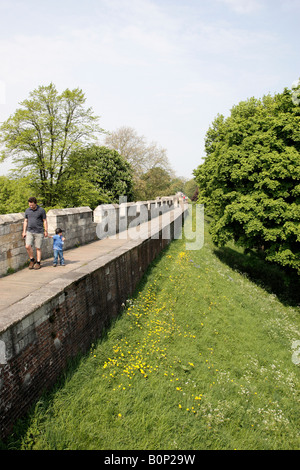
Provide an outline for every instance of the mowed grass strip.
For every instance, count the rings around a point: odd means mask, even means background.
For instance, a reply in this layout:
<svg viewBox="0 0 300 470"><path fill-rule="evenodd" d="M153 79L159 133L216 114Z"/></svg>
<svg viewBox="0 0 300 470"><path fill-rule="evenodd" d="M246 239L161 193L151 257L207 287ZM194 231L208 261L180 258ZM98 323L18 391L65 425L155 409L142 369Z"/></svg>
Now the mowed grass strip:
<svg viewBox="0 0 300 470"><path fill-rule="evenodd" d="M198 251L185 251L185 239L174 241L152 265L134 297L129 299L121 315L106 333L105 337L92 347L90 352L73 366L53 391L39 400L26 420L19 423L14 433L6 444L6 448L37 449L191 450L212 449L298 449L300 444L299 427L299 366L293 358L293 344L300 339L299 324L299 308L282 304L275 295L269 293L221 261L216 255L207 230L204 247Z"/></svg>

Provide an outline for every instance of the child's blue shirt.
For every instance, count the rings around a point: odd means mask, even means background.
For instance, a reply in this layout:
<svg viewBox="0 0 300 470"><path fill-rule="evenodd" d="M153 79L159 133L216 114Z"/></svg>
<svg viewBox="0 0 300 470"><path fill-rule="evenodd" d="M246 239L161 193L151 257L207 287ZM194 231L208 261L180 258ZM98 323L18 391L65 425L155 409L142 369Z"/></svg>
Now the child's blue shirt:
<svg viewBox="0 0 300 470"><path fill-rule="evenodd" d="M63 245L64 243L61 236L59 235L55 235L51 238L53 238L53 250L61 250L63 249Z"/></svg>

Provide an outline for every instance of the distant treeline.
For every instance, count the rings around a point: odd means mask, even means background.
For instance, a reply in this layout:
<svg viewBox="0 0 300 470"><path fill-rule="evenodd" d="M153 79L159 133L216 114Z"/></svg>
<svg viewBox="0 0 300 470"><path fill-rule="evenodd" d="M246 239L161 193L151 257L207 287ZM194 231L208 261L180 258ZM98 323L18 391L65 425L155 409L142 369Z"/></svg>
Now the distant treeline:
<svg viewBox="0 0 300 470"><path fill-rule="evenodd" d="M93 209L101 203L118 203L120 197L126 197L127 201L153 199L158 196L165 196L181 191L192 197L197 186L194 179L189 180L175 175L168 160L165 149L161 148L154 142L148 144L143 136L138 136L134 129L127 127L122 127L112 132L105 131L98 125L99 117L95 116L92 109L85 107L86 95L78 88L72 90L66 89L60 95L52 82L49 86L40 86L29 94L29 98L20 103L20 107L0 126L0 142L1 146L0 163L10 156L13 166L9 175L0 177L0 214L24 211L27 206L28 197L35 196L45 209L69 207L88 206ZM104 145L99 145L100 135L105 136Z"/></svg>

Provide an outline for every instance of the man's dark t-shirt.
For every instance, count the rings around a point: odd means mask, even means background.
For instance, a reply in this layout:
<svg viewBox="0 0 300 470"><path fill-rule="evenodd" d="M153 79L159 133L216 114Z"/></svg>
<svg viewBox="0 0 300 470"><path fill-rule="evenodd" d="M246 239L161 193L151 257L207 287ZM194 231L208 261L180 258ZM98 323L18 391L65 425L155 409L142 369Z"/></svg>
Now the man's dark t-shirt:
<svg viewBox="0 0 300 470"><path fill-rule="evenodd" d="M44 209L38 205L37 205L35 210L31 209L32 208L27 208L25 212L25 216L28 220L28 224L27 229L28 232L37 233L43 233L44 231L43 224L43 220L47 219L46 218L46 213Z"/></svg>

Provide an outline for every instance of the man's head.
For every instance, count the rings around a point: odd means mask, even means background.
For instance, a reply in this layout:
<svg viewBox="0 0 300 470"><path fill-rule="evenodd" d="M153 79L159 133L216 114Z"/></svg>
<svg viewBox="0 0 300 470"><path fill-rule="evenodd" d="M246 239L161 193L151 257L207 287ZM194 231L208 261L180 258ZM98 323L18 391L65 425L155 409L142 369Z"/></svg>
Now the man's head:
<svg viewBox="0 0 300 470"><path fill-rule="evenodd" d="M35 197L31 197L28 199L29 207L34 210L36 208L37 204L37 199Z"/></svg>

